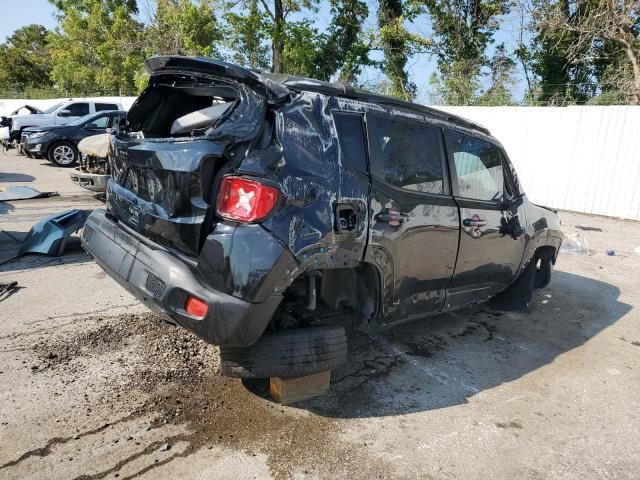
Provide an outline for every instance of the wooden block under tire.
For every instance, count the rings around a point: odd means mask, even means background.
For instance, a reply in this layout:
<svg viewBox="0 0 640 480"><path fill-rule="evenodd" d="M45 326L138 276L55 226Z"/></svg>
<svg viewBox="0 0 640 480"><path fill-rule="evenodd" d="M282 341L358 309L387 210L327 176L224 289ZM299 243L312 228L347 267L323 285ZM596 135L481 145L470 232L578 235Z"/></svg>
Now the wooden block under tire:
<svg viewBox="0 0 640 480"><path fill-rule="evenodd" d="M327 393L329 389L331 372L330 369L313 374L300 377L271 377L269 389L270 395L275 401L281 404L286 405L323 395Z"/></svg>

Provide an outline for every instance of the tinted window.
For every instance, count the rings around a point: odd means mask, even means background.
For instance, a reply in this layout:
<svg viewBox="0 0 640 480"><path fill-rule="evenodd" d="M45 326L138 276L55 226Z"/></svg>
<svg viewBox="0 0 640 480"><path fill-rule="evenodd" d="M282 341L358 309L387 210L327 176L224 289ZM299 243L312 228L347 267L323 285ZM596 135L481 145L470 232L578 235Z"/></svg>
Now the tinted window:
<svg viewBox="0 0 640 480"><path fill-rule="evenodd" d="M364 172L368 171L367 167L365 143L363 127L362 115L353 113L341 112L333 112L333 115L337 130L341 154L343 163Z"/></svg>
<svg viewBox="0 0 640 480"><path fill-rule="evenodd" d="M101 111L103 111L118 110L118 106L115 104L101 103L97 103L96 102L95 107L96 112Z"/></svg>
<svg viewBox="0 0 640 480"><path fill-rule="evenodd" d="M484 140L453 131L447 131L446 136L448 149L454 158L459 195L463 197L484 200L500 200L504 190L504 176L502 166L502 155L498 147Z"/></svg>
<svg viewBox="0 0 640 480"><path fill-rule="evenodd" d="M63 110L67 110L70 112L69 116L83 116L89 114L89 103L73 103L64 108Z"/></svg>
<svg viewBox="0 0 640 480"><path fill-rule="evenodd" d="M125 116L126 115L120 114L113 115L113 114L108 118L110 118L109 127L114 127L118 124L119 120Z"/></svg>
<svg viewBox="0 0 640 480"><path fill-rule="evenodd" d="M105 116L101 116L103 117L96 118L90 122L88 123L95 125L95 128L105 129L108 128L110 122L109 121L109 117Z"/></svg>
<svg viewBox="0 0 640 480"><path fill-rule="evenodd" d="M440 143L440 129L408 121L394 120L371 116L367 121L372 156L377 155L382 161L384 180L388 183L406 189L421 192L439 194L443 193L442 155Z"/></svg>

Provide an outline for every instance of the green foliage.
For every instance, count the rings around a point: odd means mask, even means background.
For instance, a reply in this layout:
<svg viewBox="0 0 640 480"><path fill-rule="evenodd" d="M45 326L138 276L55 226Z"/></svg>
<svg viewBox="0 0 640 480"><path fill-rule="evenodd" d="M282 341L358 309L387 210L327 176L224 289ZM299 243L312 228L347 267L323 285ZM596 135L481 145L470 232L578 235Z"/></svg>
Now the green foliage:
<svg viewBox="0 0 640 480"><path fill-rule="evenodd" d="M379 38L384 56L382 64L382 69L390 82L383 89L385 94L405 100L413 100L416 93L416 85L409 81L408 74L405 67L414 47L418 44L425 43L423 39L409 33L405 26L405 7L402 0L379 0L378 15Z"/></svg>
<svg viewBox="0 0 640 480"><path fill-rule="evenodd" d="M570 58L572 50L578 36L575 32L560 29L548 24L545 20L551 15L558 15L569 21L574 15L580 15L580 12L572 12L569 0L534 0L535 12L533 26L536 34L530 50L533 70L540 80L539 90L536 100L544 104L563 105L567 104L582 103L594 95L593 85L590 81L593 71L592 66L584 62L578 63L573 63ZM587 49L586 44L583 49Z"/></svg>
<svg viewBox="0 0 640 480"><path fill-rule="evenodd" d="M474 102L475 105L495 106L498 105L515 105L516 103L512 97L511 90L515 82L513 77L513 73L516 65L514 60L508 56L504 45L502 44L497 46L494 56L489 63L491 82L490 87L477 98Z"/></svg>
<svg viewBox="0 0 640 480"><path fill-rule="evenodd" d="M508 12L510 5L508 0L422 0L433 22L432 51L436 57L439 71L434 80L438 92L447 105L467 105L473 102L480 84L481 71L489 62L486 56L486 50L499 26L498 18Z"/></svg>
<svg viewBox="0 0 640 480"><path fill-rule="evenodd" d="M21 28L15 31L0 48L0 88L20 90L37 87L45 87L51 84L49 77L50 63L49 47L47 39L47 30L41 25L32 24Z"/></svg>
<svg viewBox="0 0 640 480"><path fill-rule="evenodd" d="M372 41L363 34L362 27L369 13L368 5L360 0L330 0L331 8L331 22L327 30L320 40L320 46L316 54L316 61L317 67L316 78L324 80L330 80L332 76L339 72L339 80L348 83L354 83L363 66L372 64L369 55L370 48Z"/></svg>
<svg viewBox="0 0 640 480"><path fill-rule="evenodd" d="M321 38L317 31L307 19L299 22L288 22L285 28L284 37L284 72L291 75L307 77L314 77L316 73L316 55L319 49Z"/></svg>
<svg viewBox="0 0 640 480"><path fill-rule="evenodd" d="M133 94L145 87L149 79L143 67L143 59L158 54L214 57L226 59L249 68L358 84L376 68L385 75L373 87L380 92L406 100L414 100L417 89L407 70L409 62L425 54L437 61L437 71L428 79L436 102L454 105L513 105L515 58L523 69L529 86L524 103L561 105L574 104L640 103L640 19L638 1L606 3L602 0L520 0L516 5L510 0L378 0L375 24L372 28L368 0L150 0L153 7L148 18L141 18L142 0L49 0L57 9L58 26L51 32L36 24L17 29L0 47L0 89L34 97L91 94ZM501 44L490 54L495 35L513 5L519 6L523 34L512 54ZM313 16L321 7L330 17L319 23ZM428 35L414 33L423 30L424 23L432 29ZM323 32L317 29L320 24L327 25ZM525 21L525 12L532 12Z"/></svg>
<svg viewBox="0 0 640 480"><path fill-rule="evenodd" d="M142 26L133 16L138 10L133 8L135 2L113 0L109 1L91 0L59 0L56 5L64 8L60 12L60 27L48 35L52 67L50 76L60 89L70 94L82 94L91 90L99 90L110 93L129 92L135 91L134 76L142 60L142 53L139 43Z"/></svg>
<svg viewBox="0 0 640 480"><path fill-rule="evenodd" d="M257 0L250 0L247 5L246 12L229 12L224 16L228 26L225 43L227 48L233 52L231 58L234 63L254 69L265 70L270 68L269 53L269 47L263 40L270 37L270 24L268 14L259 9Z"/></svg>
<svg viewBox="0 0 640 480"><path fill-rule="evenodd" d="M218 46L224 36L216 16L216 5L210 0L200 0L196 3L190 0L156 0L156 9L151 24L146 28L144 47L147 55L177 55L218 57L220 54Z"/></svg>

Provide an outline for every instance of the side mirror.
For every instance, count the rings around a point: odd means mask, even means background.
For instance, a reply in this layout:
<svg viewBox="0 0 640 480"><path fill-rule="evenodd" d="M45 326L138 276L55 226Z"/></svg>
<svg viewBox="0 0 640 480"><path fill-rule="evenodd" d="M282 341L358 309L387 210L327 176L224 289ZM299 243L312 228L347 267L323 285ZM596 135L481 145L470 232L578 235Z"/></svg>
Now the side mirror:
<svg viewBox="0 0 640 480"><path fill-rule="evenodd" d="M61 117L65 117L72 116L71 111L66 109L64 110L59 111L57 115Z"/></svg>

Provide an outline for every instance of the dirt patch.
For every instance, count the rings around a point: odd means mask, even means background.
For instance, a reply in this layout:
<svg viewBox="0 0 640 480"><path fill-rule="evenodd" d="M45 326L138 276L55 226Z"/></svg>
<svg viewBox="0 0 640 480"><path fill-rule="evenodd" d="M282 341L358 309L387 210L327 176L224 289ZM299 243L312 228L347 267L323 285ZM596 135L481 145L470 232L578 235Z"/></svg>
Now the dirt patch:
<svg viewBox="0 0 640 480"><path fill-rule="evenodd" d="M121 467L141 456L160 449L170 452L174 444L187 441L188 447L136 473L138 475L180 457L185 457L203 448L221 445L254 455L260 452L267 455L271 474L278 479L290 477L306 465L312 474L322 477L340 476L349 471L372 478L387 478L389 469L373 470L372 463L362 456L353 445L340 443L339 436L344 421L320 416L299 409L279 406L268 399L264 386L254 384L250 391L238 380L218 375L218 348L206 344L186 330L169 324L150 314L93 319L96 327L78 333L62 335L39 342L33 348L39 361L34 375L52 374L78 377L82 371L85 357L109 354L122 350L128 354L117 356L117 362L131 374L126 380L113 376L113 385L109 385L110 398L100 401L113 402L113 408L125 406L130 413L128 419L153 413L156 419L149 428L160 429L167 424L184 425L190 433L165 437L159 442L149 445L105 471L84 478L104 478L119 471ZM140 392L144 393L144 402L139 402Z"/></svg>

